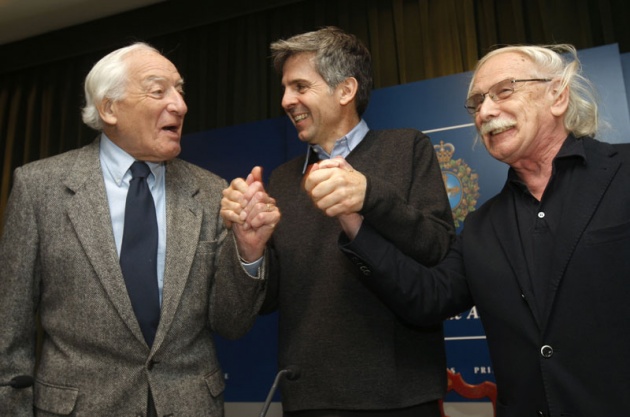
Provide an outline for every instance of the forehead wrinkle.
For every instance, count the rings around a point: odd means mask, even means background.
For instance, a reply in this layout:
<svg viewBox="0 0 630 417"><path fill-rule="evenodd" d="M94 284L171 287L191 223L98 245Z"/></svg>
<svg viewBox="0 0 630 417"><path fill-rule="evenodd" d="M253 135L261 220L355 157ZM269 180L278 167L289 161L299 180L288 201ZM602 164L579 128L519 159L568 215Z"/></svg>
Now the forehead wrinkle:
<svg viewBox="0 0 630 417"><path fill-rule="evenodd" d="M491 83L489 88L497 83L506 79L513 79L524 78L525 73L536 73L537 69L534 62L529 59L526 55L518 52L506 52L494 56L484 63L477 70L475 74L475 84L479 84L479 81L490 80L494 78L503 77ZM506 74L512 74L507 77Z"/></svg>
<svg viewBox="0 0 630 417"><path fill-rule="evenodd" d="M172 82L167 77L155 75L150 75L145 77L142 81L143 86L148 86L153 83L164 84L169 84ZM171 83L177 88L182 88L184 84L183 78L178 78L175 82Z"/></svg>
<svg viewBox="0 0 630 417"><path fill-rule="evenodd" d="M162 82L162 83L167 81L165 77L152 75L146 76L143 80L144 83L154 83L154 82L158 83Z"/></svg>

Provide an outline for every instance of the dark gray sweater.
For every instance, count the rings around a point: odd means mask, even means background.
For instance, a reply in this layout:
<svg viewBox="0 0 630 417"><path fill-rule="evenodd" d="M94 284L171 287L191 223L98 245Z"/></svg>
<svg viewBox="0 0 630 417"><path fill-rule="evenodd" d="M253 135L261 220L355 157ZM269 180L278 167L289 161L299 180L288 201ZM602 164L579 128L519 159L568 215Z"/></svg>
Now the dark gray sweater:
<svg viewBox="0 0 630 417"><path fill-rule="evenodd" d="M302 187L302 171L305 157L299 157L277 168L271 175L268 192L276 199L283 216L272 239L273 258L267 298L262 313L279 309L279 367L296 366L302 373L297 381L284 381L281 387L284 410L332 409L369 410L402 408L441 398L445 389L445 358L442 325L420 329L403 322L361 283L362 275L337 247L341 229L337 219L328 217L314 206ZM367 222L406 253L426 265L434 265L444 256L454 235L451 211L435 153L429 138L417 130L398 129L382 131L371 131L347 158L349 163L368 178L368 188L362 214Z"/></svg>

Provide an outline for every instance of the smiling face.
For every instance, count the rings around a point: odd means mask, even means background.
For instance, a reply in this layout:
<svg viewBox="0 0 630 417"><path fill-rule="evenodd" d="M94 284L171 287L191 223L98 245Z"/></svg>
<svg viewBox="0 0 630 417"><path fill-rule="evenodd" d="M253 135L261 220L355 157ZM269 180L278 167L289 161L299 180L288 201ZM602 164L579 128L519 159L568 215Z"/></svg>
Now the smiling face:
<svg viewBox="0 0 630 417"><path fill-rule="evenodd" d="M142 50L130 53L125 59L128 79L123 99L116 101L105 100L98 109L105 124L103 131L112 141L136 159L145 161L158 162L174 159L181 151L180 143L184 117L188 109L183 98L183 80L174 65L163 56L155 52Z"/></svg>
<svg viewBox="0 0 630 417"><path fill-rule="evenodd" d="M562 122L563 111L557 107L558 97L554 95L553 87L556 83L534 82L525 82L516 84L514 93L504 100L494 101L487 95L475 116L475 124L487 150L494 158L513 166L521 161L538 160L553 151L566 137ZM534 63L523 54L512 52L507 52L495 56L486 61L476 72L470 95L487 92L493 85L508 78L519 79L539 78L539 75Z"/></svg>
<svg viewBox="0 0 630 417"><path fill-rule="evenodd" d="M344 136L358 121L358 116L354 117L350 116L352 112L357 113L353 105L349 107L343 85L338 86L331 91L326 82L316 70L313 61L314 53L299 53L288 58L283 67L282 86L284 90L282 101L282 107L290 118L297 129L299 139L312 145L320 145L328 152L332 151L335 141Z"/></svg>

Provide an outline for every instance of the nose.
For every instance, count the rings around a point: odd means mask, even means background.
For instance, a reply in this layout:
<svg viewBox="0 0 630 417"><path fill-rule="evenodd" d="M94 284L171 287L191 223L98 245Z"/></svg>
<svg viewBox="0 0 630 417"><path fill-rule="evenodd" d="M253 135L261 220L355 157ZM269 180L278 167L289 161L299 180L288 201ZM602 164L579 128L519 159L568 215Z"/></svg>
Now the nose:
<svg viewBox="0 0 630 417"><path fill-rule="evenodd" d="M496 116L499 112L499 106L487 93L482 101L478 111L475 116L477 120L481 120L484 121L491 117Z"/></svg>
<svg viewBox="0 0 630 417"><path fill-rule="evenodd" d="M171 96L170 101L167 108L171 112L173 112L183 117L187 112L187 106L185 102L184 98L181 92L174 90Z"/></svg>
<svg viewBox="0 0 630 417"><path fill-rule="evenodd" d="M292 90L288 88L284 90L284 91L281 103L282 108L286 111L287 111L296 104L297 100L296 101L296 96L292 91Z"/></svg>

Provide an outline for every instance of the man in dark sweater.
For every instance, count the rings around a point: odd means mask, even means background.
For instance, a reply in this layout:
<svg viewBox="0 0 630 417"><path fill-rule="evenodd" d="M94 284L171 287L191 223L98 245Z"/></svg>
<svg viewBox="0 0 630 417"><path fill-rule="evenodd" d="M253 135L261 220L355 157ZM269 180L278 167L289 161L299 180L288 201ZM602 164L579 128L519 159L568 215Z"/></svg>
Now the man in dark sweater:
<svg viewBox="0 0 630 417"><path fill-rule="evenodd" d="M286 380L281 384L284 416L440 416L438 401L445 392L445 358L442 324L419 328L404 322L359 281L360 274L338 249L337 244L341 229L338 217L356 213L409 256L425 264L435 264L443 258L454 235L452 216L434 149L428 137L418 131L409 129L372 131L361 117L368 103L372 82L370 54L357 38L336 28L325 28L273 43L271 47L275 67L282 76L283 95L282 106L295 125L300 139L308 144L307 154L286 163L272 173L268 189L284 216L271 239L272 261L267 298L261 313L279 310L279 366L299 368L301 376L293 381ZM235 179L224 193L222 214L228 224L247 231L248 225L250 188L262 179L258 167L245 179Z"/></svg>

